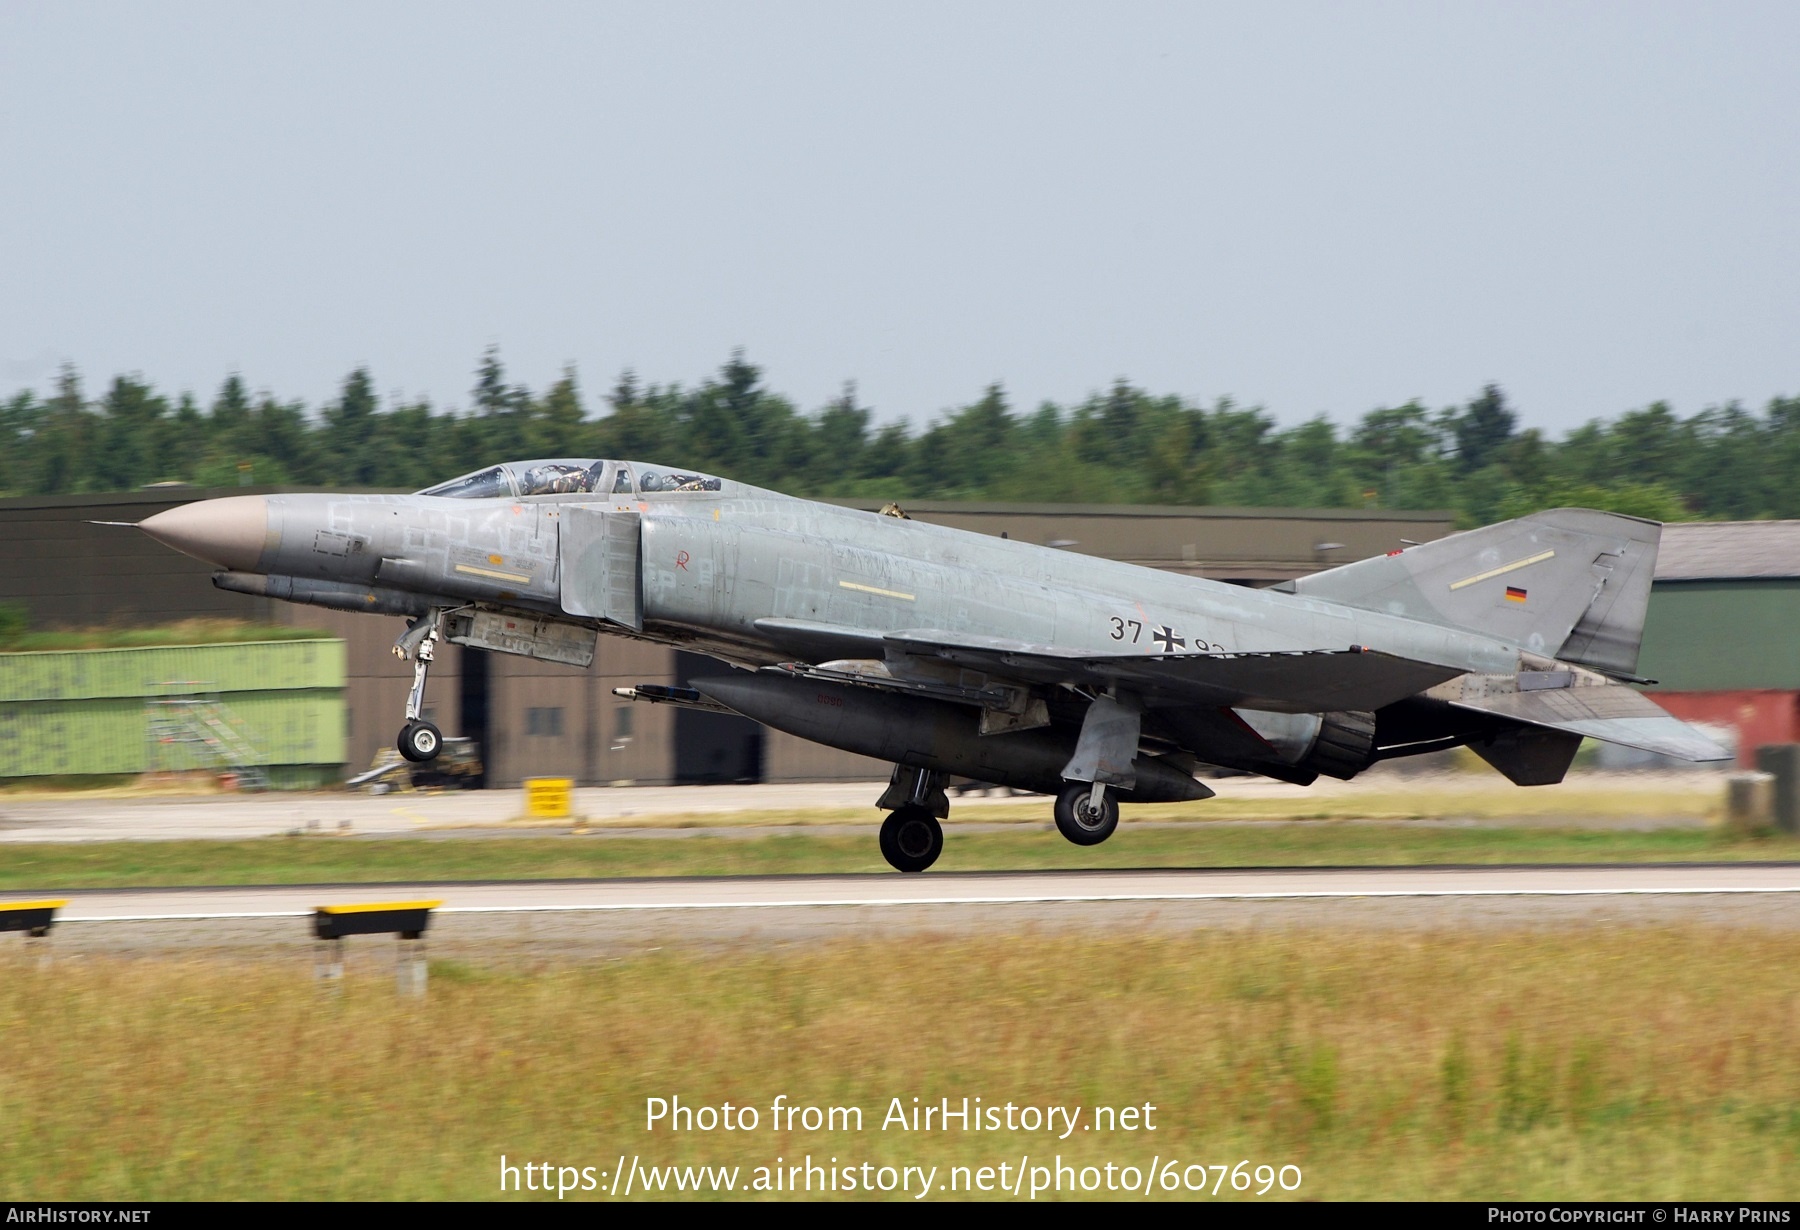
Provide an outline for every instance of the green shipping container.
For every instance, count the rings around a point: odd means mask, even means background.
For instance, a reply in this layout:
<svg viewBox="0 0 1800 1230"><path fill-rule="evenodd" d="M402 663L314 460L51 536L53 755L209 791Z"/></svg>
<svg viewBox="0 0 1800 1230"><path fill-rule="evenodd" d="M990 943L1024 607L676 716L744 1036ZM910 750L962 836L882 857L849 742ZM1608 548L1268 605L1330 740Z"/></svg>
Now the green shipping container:
<svg viewBox="0 0 1800 1230"><path fill-rule="evenodd" d="M49 775L106 775L219 767L225 744L248 763L269 769L272 780L300 780L307 776L280 771L287 766L335 766L344 763L346 655L342 640L321 639L129 649L0 654L0 779Z"/></svg>

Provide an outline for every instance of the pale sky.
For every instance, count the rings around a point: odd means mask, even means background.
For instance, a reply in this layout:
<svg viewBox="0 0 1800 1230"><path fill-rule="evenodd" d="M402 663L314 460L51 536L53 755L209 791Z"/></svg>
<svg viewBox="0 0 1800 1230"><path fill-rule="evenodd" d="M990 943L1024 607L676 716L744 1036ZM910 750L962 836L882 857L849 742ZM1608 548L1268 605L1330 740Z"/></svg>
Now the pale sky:
<svg viewBox="0 0 1800 1230"><path fill-rule="evenodd" d="M1077 400L1122 375L1154 391L1264 405L1285 424L1323 413L1347 423L1378 404L1463 402L1489 380L1504 385L1527 423L1558 430L1665 398L1681 412L1800 391L1800 5L1789 3L916 3L95 3L0 0L0 393L48 385L61 362L74 362L96 392L119 371L209 399L228 371L284 396L323 401L353 366L368 364L383 391L462 406L482 349L497 343L513 377L540 389L573 361L592 409L626 365L647 381L697 383L741 345L775 388L814 410L851 379L881 419L925 420L1002 380L1019 408Z"/></svg>

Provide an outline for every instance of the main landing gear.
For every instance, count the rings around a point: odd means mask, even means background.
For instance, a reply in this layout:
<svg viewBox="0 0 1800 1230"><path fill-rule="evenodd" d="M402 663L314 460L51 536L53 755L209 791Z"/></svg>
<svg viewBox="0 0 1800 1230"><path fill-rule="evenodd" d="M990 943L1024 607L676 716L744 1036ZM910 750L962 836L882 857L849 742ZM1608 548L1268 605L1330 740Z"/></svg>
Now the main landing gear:
<svg viewBox="0 0 1800 1230"><path fill-rule="evenodd" d="M1080 846L1094 846L1106 840L1116 829L1119 818L1119 803L1108 788L1111 784L1130 790L1136 779L1132 767L1138 753L1141 730L1141 707L1135 698L1109 692L1096 696L1087 708L1074 754L1061 773L1068 785L1058 794L1054 809L1055 824L1065 838Z"/></svg>
<svg viewBox="0 0 1800 1230"><path fill-rule="evenodd" d="M1055 824L1065 838L1079 846L1093 846L1105 841L1116 829L1119 819L1119 804L1102 783L1075 782L1064 789L1057 797L1054 807Z"/></svg>
<svg viewBox="0 0 1800 1230"><path fill-rule="evenodd" d="M880 827L879 844L883 856L890 865L901 872L918 873L932 866L941 854L944 840L940 819L948 817L949 806L942 773L897 765L888 787L876 805L889 813ZM1120 812L1117 794L1105 783L1071 780L1054 801L1055 824L1064 837L1078 846L1094 846L1108 839L1118 827Z"/></svg>
<svg viewBox="0 0 1800 1230"><path fill-rule="evenodd" d="M435 655L435 646L440 637L441 611L434 608L410 623L393 648L395 656L404 660L410 656L414 663L414 678L405 709L405 723L395 741L401 757L413 762L422 763L436 759L444 743L440 730L421 716L428 671Z"/></svg>

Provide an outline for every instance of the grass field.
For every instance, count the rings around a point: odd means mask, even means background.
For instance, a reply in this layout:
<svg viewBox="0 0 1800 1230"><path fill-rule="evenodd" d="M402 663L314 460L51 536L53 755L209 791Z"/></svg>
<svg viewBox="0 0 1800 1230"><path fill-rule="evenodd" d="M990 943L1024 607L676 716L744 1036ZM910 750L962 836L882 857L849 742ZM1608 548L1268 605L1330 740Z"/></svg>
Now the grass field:
<svg viewBox="0 0 1800 1230"><path fill-rule="evenodd" d="M6 845L0 867L0 891L219 884L260 884L888 872L878 852L872 823L867 832L652 838L570 836L452 840L276 837L234 841L104 842ZM1048 828L959 833L951 824L938 870L1554 863L1792 860L1800 856L1800 843L1772 836L1743 835L1721 828L1651 830L1449 827L1320 822L1315 824L1232 826L1188 825L1122 829L1101 847L1076 848Z"/></svg>
<svg viewBox="0 0 1800 1230"><path fill-rule="evenodd" d="M611 1171L619 1154L646 1164L737 1165L741 1187L775 1159L932 1166L1037 1165L1260 1164L1301 1168L1300 1198L1792 1199L1800 1164L1800 936L1745 930L1592 927L1564 932L1036 936L657 952L599 964L435 966L426 1000L400 1000L379 968L352 973L339 996L323 992L303 963L65 959L42 971L9 954L0 965L0 1199L490 1198L498 1195L500 1158ZM1154 1104L1155 1131L905 1133L880 1126L891 1098L1084 1107ZM679 1096L685 1104L761 1107L757 1131L644 1131L646 1098ZM771 1130L768 1108L778 1094L793 1104L862 1108L863 1130Z"/></svg>
<svg viewBox="0 0 1800 1230"><path fill-rule="evenodd" d="M1496 823L1537 822L1603 826L1645 821L1706 822L1723 814L1723 782L1696 784L1691 776L1671 782L1650 778L1571 781L1550 789L1524 790L1478 775L1441 774L1417 778L1331 783L1305 791L1268 796L1241 783L1220 782L1221 796L1194 802L1126 805L1121 821L1127 826L1149 822L1203 823L1222 820L1451 819ZM602 826L708 827L871 823L880 816L872 804L878 788L870 787L871 805L856 807L814 807L713 812L632 814L630 790L605 793L606 814L589 822ZM952 822L1047 824L1053 806L1048 798L1027 796L1008 801L951 799ZM395 809L409 806L396 795Z"/></svg>

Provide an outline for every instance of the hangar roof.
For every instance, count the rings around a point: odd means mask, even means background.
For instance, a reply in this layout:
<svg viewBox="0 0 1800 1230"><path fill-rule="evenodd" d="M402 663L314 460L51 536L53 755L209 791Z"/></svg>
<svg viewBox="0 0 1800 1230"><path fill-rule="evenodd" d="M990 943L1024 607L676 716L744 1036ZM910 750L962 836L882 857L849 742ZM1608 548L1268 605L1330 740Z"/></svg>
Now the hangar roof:
<svg viewBox="0 0 1800 1230"><path fill-rule="evenodd" d="M1655 576L1656 581L1684 581L1800 577L1800 520L1778 521L1700 522L1666 524L1663 531Z"/></svg>

